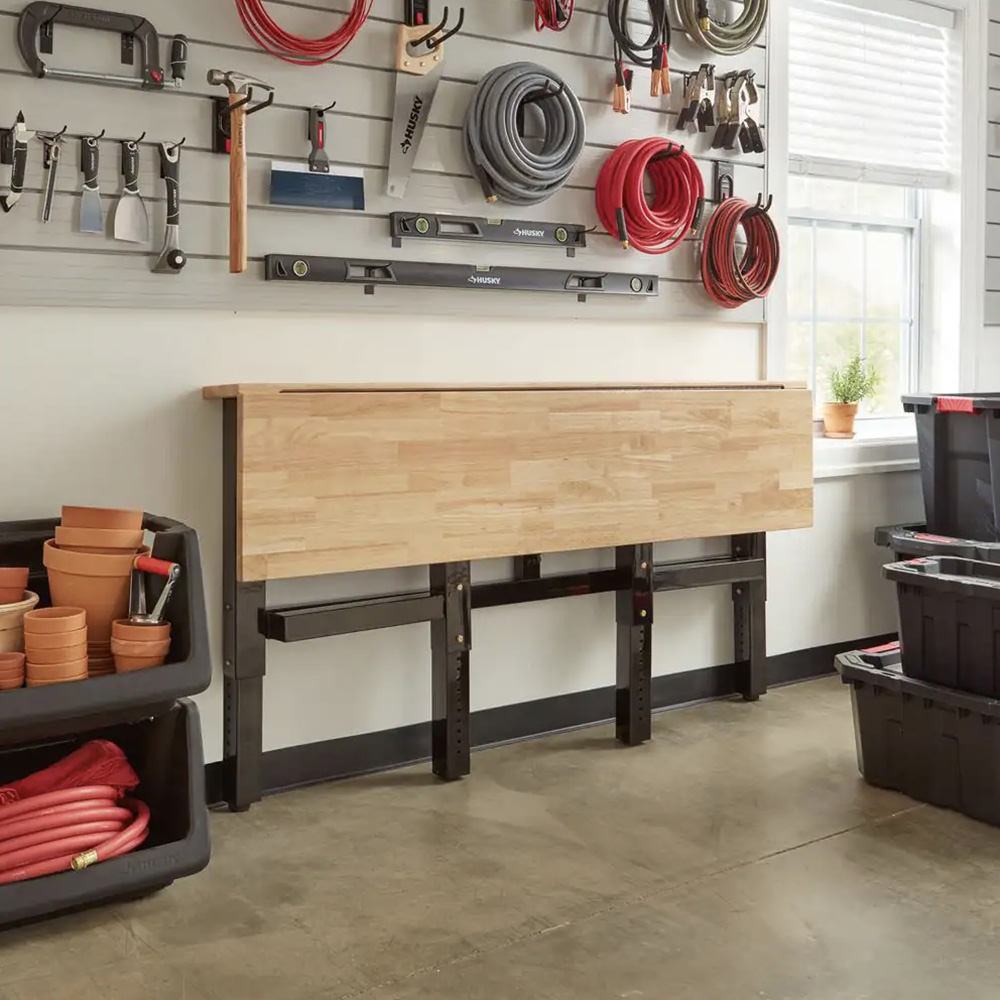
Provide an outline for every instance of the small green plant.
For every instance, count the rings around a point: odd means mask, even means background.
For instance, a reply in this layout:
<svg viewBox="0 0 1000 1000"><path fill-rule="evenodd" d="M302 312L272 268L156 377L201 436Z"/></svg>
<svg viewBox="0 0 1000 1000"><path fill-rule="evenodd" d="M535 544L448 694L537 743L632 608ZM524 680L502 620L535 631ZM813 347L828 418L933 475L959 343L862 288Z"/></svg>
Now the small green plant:
<svg viewBox="0 0 1000 1000"><path fill-rule="evenodd" d="M882 381L880 373L871 365L867 364L862 355L858 352L844 366L835 368L830 375L830 387L834 402L846 404L858 403L871 398L877 393Z"/></svg>

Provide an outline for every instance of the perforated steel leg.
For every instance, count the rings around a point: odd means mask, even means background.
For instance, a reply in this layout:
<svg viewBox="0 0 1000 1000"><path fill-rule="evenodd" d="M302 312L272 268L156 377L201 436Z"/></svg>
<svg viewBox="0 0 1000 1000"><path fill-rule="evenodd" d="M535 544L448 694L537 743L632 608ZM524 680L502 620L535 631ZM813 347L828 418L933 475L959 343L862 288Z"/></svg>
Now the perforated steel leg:
<svg viewBox="0 0 1000 1000"><path fill-rule="evenodd" d="M470 773L470 742L469 725L470 703L469 670L471 642L471 589L470 566L468 562L433 565L430 569L431 592L444 597L444 616L431 622L432 666L432 753L434 774L445 780L455 780Z"/></svg>
<svg viewBox="0 0 1000 1000"><path fill-rule="evenodd" d="M766 579L733 584L732 591L734 610L734 658L737 668L738 686L744 700L755 701L767 691L766 615ZM754 534L731 536L731 551L734 558L766 558L766 534Z"/></svg>
<svg viewBox="0 0 1000 1000"><path fill-rule="evenodd" d="M616 733L618 740L628 745L638 745L651 739L651 675L653 600L653 548L651 544L616 548L616 567L629 573L630 588L616 592L617 646Z"/></svg>

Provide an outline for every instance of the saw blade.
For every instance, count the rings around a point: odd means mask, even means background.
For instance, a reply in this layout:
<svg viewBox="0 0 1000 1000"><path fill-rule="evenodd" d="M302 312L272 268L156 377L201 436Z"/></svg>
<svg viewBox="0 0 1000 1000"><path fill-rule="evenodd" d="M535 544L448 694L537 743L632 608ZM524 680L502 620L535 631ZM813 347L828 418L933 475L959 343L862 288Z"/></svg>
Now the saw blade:
<svg viewBox="0 0 1000 1000"><path fill-rule="evenodd" d="M440 82L444 66L438 65L426 74L420 76L402 72L396 73L396 89L387 186L387 193L390 197L399 198L404 197Z"/></svg>

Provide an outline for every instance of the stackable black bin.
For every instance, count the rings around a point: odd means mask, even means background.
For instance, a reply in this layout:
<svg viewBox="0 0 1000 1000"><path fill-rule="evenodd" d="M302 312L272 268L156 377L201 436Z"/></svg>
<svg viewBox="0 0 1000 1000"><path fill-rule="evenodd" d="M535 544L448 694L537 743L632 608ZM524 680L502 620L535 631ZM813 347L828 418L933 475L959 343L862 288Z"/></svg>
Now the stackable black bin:
<svg viewBox="0 0 1000 1000"><path fill-rule="evenodd" d="M196 531L175 521L146 514L143 527L156 533L153 555L182 565L182 573L164 615L171 623L172 644L166 665L132 673L90 679L85 682L3 692L0 698L0 747L78 732L117 722L146 717L168 709L176 699L203 692L211 682L211 665L199 547ZM29 589L40 594L43 605L48 603L48 584L42 560L44 541L53 537L57 519L0 523L0 565L18 565L30 567Z"/></svg>
<svg viewBox="0 0 1000 1000"><path fill-rule="evenodd" d="M1000 543L1000 394L974 393L966 394L903 396L904 411L915 413L927 527L929 532L950 537Z"/></svg>
<svg viewBox="0 0 1000 1000"><path fill-rule="evenodd" d="M885 576L897 584L903 671L907 676L986 696L1000 696L1000 565L947 556L916 559L888 565L883 570Z"/></svg>
<svg viewBox="0 0 1000 1000"><path fill-rule="evenodd" d="M70 871L0 887L0 927L105 901L140 895L202 870L209 863L210 847L201 730L197 707L183 699L154 718L125 723L63 740L0 750L0 786L55 763L87 739L102 738L118 743L142 780L135 794L150 806L150 830L148 840L136 851L77 872Z"/></svg>
<svg viewBox="0 0 1000 1000"><path fill-rule="evenodd" d="M1000 543L983 542L971 539L951 537L929 532L924 524L904 524L878 527L875 531L875 545L891 549L898 560L920 557L950 556L1000 564Z"/></svg>
<svg viewBox="0 0 1000 1000"><path fill-rule="evenodd" d="M1000 701L931 684L904 675L897 658L854 652L836 657L836 669L851 688L859 771L869 784L901 792L929 804L953 809L993 825L1000 825Z"/></svg>

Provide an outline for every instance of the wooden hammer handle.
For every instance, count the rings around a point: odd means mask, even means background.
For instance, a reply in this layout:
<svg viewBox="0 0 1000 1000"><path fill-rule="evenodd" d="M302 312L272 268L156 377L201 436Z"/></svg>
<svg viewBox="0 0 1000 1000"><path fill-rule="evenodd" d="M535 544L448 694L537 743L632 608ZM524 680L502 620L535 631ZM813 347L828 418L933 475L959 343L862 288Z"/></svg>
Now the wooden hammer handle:
<svg viewBox="0 0 1000 1000"><path fill-rule="evenodd" d="M246 94L231 93L229 97L231 150L230 155L230 273L243 274L247 269L248 254L246 108L234 109L234 106L245 100Z"/></svg>

